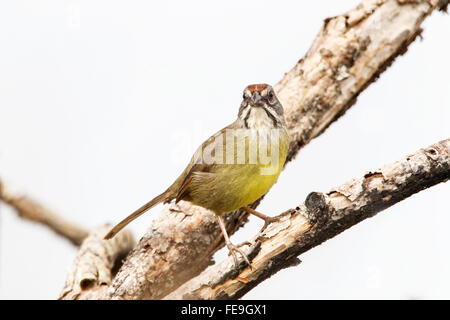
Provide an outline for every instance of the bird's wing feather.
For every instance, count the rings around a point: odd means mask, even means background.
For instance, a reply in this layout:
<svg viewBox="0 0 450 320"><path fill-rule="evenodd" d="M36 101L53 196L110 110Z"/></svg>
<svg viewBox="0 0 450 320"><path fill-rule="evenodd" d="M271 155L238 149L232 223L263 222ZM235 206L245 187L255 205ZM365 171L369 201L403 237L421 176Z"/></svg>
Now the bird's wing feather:
<svg viewBox="0 0 450 320"><path fill-rule="evenodd" d="M189 186L192 181L195 172L200 172L204 169L203 168L202 164L194 164L190 170L185 177L177 193L175 202L177 203L179 201L186 195L186 192Z"/></svg>
<svg viewBox="0 0 450 320"><path fill-rule="evenodd" d="M218 143L223 143L215 138L218 133L211 137L202 144L197 151L191 160L192 165L190 169L185 176L178 190L176 198L176 202L180 201L187 193L189 187L192 181L199 178L201 174L213 174L209 173L214 166L214 164L208 164L203 161L203 150L208 146L214 149L214 145Z"/></svg>
<svg viewBox="0 0 450 320"><path fill-rule="evenodd" d="M232 124L222 129L208 139L199 147L194 155L191 160L190 165L191 167L186 169L184 176L179 178L182 178L176 197L176 202L182 200L187 194L188 189L193 180L197 180L207 176L213 175L217 164L209 164L204 162L203 155L203 150L207 147L211 150L215 150L218 143L224 143L224 139L217 139L218 135L223 135L226 129L231 129L236 127L236 123L232 123ZM221 147L225 148L225 144Z"/></svg>

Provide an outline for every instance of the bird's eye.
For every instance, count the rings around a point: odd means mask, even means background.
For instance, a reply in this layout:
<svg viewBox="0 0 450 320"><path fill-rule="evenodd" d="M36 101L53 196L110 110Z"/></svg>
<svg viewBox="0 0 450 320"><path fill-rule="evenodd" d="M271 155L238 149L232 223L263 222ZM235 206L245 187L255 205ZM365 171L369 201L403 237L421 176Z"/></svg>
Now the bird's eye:
<svg viewBox="0 0 450 320"><path fill-rule="evenodd" d="M274 100L275 96L273 92L272 91L268 93L268 98L269 102L274 103L272 102L276 102Z"/></svg>

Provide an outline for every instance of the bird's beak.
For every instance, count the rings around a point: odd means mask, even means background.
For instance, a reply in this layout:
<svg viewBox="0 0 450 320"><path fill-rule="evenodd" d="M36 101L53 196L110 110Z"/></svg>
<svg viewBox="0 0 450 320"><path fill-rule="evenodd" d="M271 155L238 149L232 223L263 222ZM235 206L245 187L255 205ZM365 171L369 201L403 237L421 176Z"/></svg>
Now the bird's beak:
<svg viewBox="0 0 450 320"><path fill-rule="evenodd" d="M261 97L258 91L254 91L251 97L251 100L252 102L255 106L260 104L261 98Z"/></svg>

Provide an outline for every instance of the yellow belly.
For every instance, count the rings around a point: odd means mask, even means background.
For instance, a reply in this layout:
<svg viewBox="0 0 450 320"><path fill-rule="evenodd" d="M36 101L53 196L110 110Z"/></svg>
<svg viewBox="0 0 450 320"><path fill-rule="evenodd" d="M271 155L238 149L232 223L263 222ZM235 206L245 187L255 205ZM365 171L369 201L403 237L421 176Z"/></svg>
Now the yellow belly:
<svg viewBox="0 0 450 320"><path fill-rule="evenodd" d="M259 173L246 175L243 175L245 178L240 188L237 188L238 194L240 195L235 204L236 209L247 205L254 202L265 194L272 186L276 182L281 171L282 166L277 172L271 175L263 175Z"/></svg>

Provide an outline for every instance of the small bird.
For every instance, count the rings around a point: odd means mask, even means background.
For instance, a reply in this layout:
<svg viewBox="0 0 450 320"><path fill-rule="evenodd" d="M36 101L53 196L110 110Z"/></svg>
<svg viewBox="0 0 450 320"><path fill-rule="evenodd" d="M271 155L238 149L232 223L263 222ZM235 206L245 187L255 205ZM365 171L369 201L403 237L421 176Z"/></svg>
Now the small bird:
<svg viewBox="0 0 450 320"><path fill-rule="evenodd" d="M254 84L246 87L243 93L243 99L239 109L237 120L207 139L196 151L187 167L168 189L138 209L119 223L106 235L104 239L110 239L129 223L151 208L160 203L178 202L184 200L203 207L214 212L224 237L225 242L236 263L237 259L236 252L239 252L250 267L248 258L239 247L232 244L227 233L222 216L227 213L242 209L264 220L264 228L277 219L265 215L247 207L266 193L276 181L284 165L286 158L290 141L285 121L283 108L272 87L267 84Z"/></svg>

